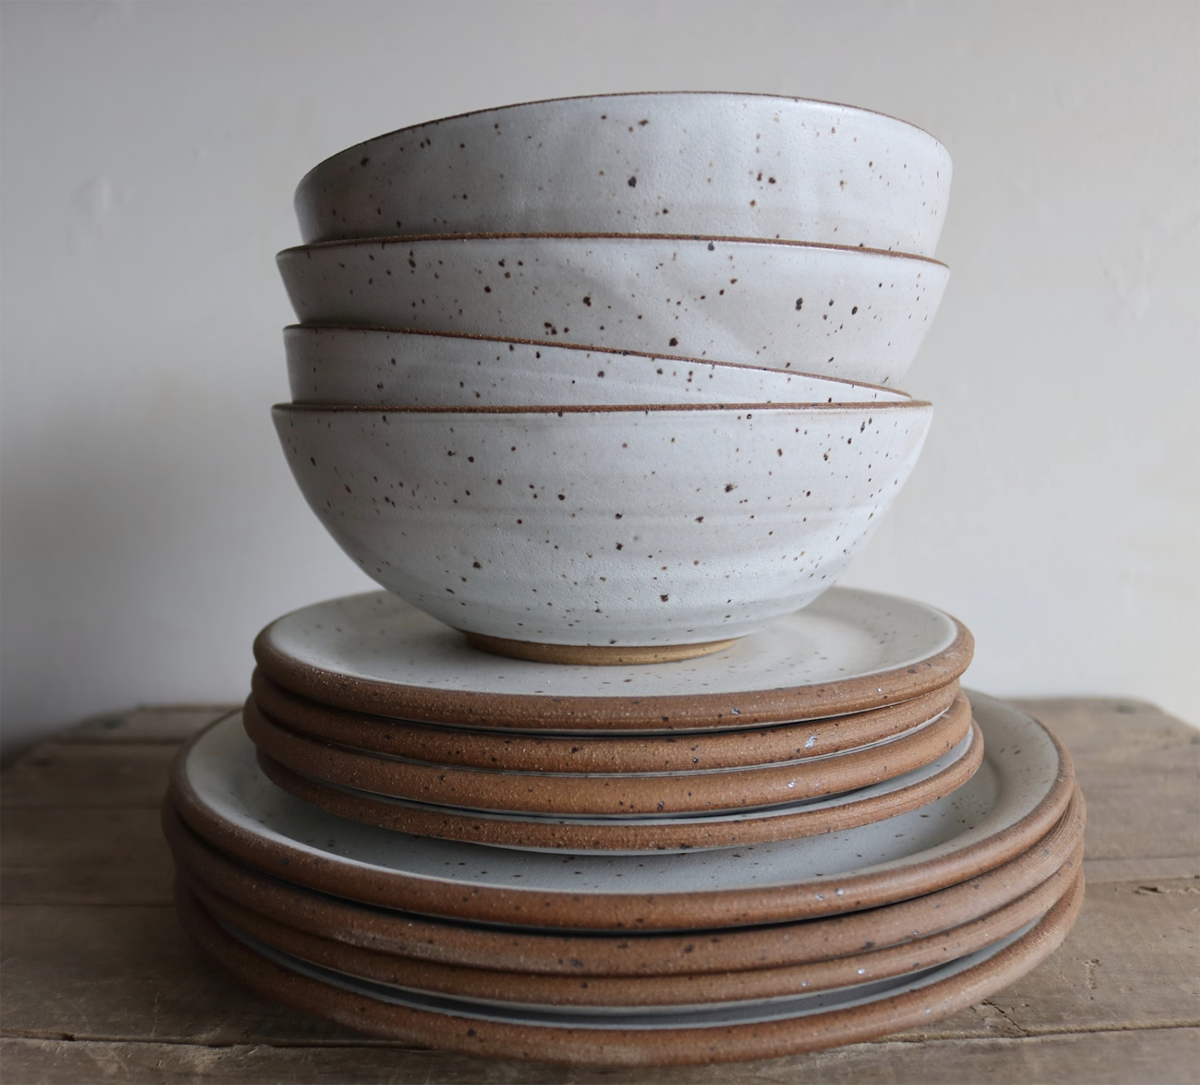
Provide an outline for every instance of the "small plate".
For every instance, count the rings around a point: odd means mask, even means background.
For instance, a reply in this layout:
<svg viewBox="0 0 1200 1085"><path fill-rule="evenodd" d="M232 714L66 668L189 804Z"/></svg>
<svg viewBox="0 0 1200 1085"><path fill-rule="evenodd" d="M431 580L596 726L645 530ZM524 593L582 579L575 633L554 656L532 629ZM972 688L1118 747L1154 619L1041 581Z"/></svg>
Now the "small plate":
<svg viewBox="0 0 1200 1085"><path fill-rule="evenodd" d="M580 856L519 851L405 835L335 817L287 795L261 775L253 748L236 719L209 727L182 750L173 769L169 795L177 811L194 831L230 856L295 883L347 898L431 915L528 926L604 930L730 927L799 919L888 904L963 881L1014 857L1045 835L1064 813L1074 789L1068 752L1041 724L1016 708L977 693L968 694L985 741L985 762L966 785L921 809L878 823L827 835L754 846L646 857Z"/></svg>
<svg viewBox="0 0 1200 1085"><path fill-rule="evenodd" d="M645 774L565 774L461 768L354 749L311 739L281 726L259 710L251 697L242 712L245 729L258 750L293 772L317 782L415 802L482 811L502 811L565 816L660 816L673 813L711 813L817 799L878 785L926 767L964 739L970 728L970 705L961 693L951 708L933 720L883 742L842 753L744 768Z"/></svg>
<svg viewBox="0 0 1200 1085"><path fill-rule="evenodd" d="M469 647L461 635L384 591L350 596L310 606L276 620L259 634L253 647L260 670L286 689L323 704L381 716L490 729L629 732L742 727L850 714L907 700L950 684L967 668L974 650L971 634L951 616L916 601L836 586L805 607L713 656L672 663L623 666L587 666L502 659Z"/></svg>
<svg viewBox="0 0 1200 1085"><path fill-rule="evenodd" d="M420 836L522 850L568 851L574 854L614 853L626 855L736 847L824 834L890 818L922 806L956 790L974 774L983 760L982 736L973 726L966 736L943 755L924 767L878 784L842 794L726 812L652 815L568 817L563 815L480 811L397 799L303 777L258 751L258 764L271 781L303 801L350 820Z"/></svg>
<svg viewBox="0 0 1200 1085"><path fill-rule="evenodd" d="M514 1011L459 999L411 994L350 977L275 951L245 934L219 926L185 890L176 897L182 925L209 955L248 985L268 997L376 1035L482 1056L601 1065L703 1064L780 1056L860 1041L938 1019L1003 988L1041 963L1063 942L1082 905L1083 881L1078 875L1072 890L1039 921L977 953L915 975L781 1001L661 1015L573 1014L525 1009Z"/></svg>
<svg viewBox="0 0 1200 1085"><path fill-rule="evenodd" d="M420 761L471 768L559 773L663 773L747 767L839 753L884 741L928 722L949 708L958 693L957 680L907 701L864 712L796 723L694 732L641 732L635 735L620 735L609 732L563 735L547 731L501 731L390 719L326 706L289 692L256 669L252 679L252 700L263 713L295 732L349 747Z"/></svg>
<svg viewBox="0 0 1200 1085"><path fill-rule="evenodd" d="M970 880L891 905L848 914L761 926L684 932L587 933L498 926L437 919L344 900L267 875L229 859L187 829L169 804L163 807L163 828L179 870L226 898L265 917L313 935L416 960L488 970L582 977L692 974L795 965L906 943L972 920L1006 904L1039 885L1081 848L1087 811L1077 788L1066 812L1050 832L1014 858Z"/></svg>

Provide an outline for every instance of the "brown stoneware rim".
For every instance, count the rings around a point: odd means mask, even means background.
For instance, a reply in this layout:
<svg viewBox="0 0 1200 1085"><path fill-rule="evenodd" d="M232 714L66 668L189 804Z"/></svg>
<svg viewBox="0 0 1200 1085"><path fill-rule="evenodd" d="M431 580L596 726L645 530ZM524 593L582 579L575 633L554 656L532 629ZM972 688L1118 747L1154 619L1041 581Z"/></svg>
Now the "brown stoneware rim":
<svg viewBox="0 0 1200 1085"><path fill-rule="evenodd" d="M315 935L418 960L501 971L580 976L634 976L720 972L800 964L901 944L971 920L1037 887L1065 862L1079 862L1087 817L1083 796L1076 787L1066 813L1042 839L1007 862L969 880L907 900L862 911L764 926L675 932L601 933L511 928L432 918L337 898L247 866L223 854L186 827L169 802L163 804L161 822L177 868L244 907Z"/></svg>
<svg viewBox="0 0 1200 1085"><path fill-rule="evenodd" d="M959 692L957 680L914 698L855 714L770 726L616 735L600 732L590 735L459 727L373 716L325 705L291 692L256 668L251 677L252 697L261 711L291 730L327 742L372 752L461 767L564 773L655 773L748 767L840 753L895 737L932 720L950 707Z"/></svg>
<svg viewBox="0 0 1200 1085"><path fill-rule="evenodd" d="M298 185L297 192L330 163L344 155L358 154L380 141L445 123L488 114L502 114L515 109L571 102L598 101L611 98L660 97L688 98L709 97L736 100L747 98L763 99L793 105L806 105L835 108L877 117L914 130L928 137L945 151L944 145L928 131L910 122L883 112L849 104L794 96L784 96L758 92L704 91L672 90L668 91L631 91L592 95L577 95L538 99L468 111L410 125L370 138L327 157L306 173Z"/></svg>
<svg viewBox="0 0 1200 1085"><path fill-rule="evenodd" d="M175 874L211 916L279 951L356 978L435 995L500 1002L581 1007L675 1007L802 995L901 977L923 969L936 967L984 949L1044 916L1074 885L1082 859L1081 843L1070 858L1043 882L1018 897L961 924L900 944L792 966L750 967L726 973L613 976L544 975L423 962L314 935L245 908L209 888L183 868Z"/></svg>
<svg viewBox="0 0 1200 1085"><path fill-rule="evenodd" d="M378 795L477 810L559 814L568 816L727 812L740 808L834 796L882 782L922 767L947 753L965 737L971 724L968 700L960 692L950 709L922 725L875 746L804 760L736 769L664 774L564 774L522 770L499 771L396 758L308 737L284 726L259 709L252 695L243 708L243 724L248 736L261 752L291 771L319 782L348 787Z"/></svg>
<svg viewBox="0 0 1200 1085"><path fill-rule="evenodd" d="M262 957L222 930L186 892L177 896L177 909L184 928L209 956L253 989L270 998L371 1034L472 1055L587 1065L625 1066L708 1063L778 1057L861 1041L931 1022L988 997L1038 966L1064 941L1083 904L1083 878L1079 875L1072 890L1029 932L986 960L954 976L908 992L861 1005L795 1019L703 1029L641 1030L597 1030L522 1026L446 1015L384 1003L298 974Z"/></svg>
<svg viewBox="0 0 1200 1085"><path fill-rule="evenodd" d="M339 404L280 403L273 405L272 411L283 414L297 413L389 415L394 414L429 414L478 416L505 415L626 414L746 412L748 419L752 413L812 411L862 414L874 410L888 411L932 408L932 402L910 399L903 401L871 401L840 403L747 403L729 404L712 402L704 403L559 405L523 405L467 407L459 406L406 406Z"/></svg>
<svg viewBox="0 0 1200 1085"><path fill-rule="evenodd" d="M948 615L957 636L946 648L910 665L820 684L723 693L682 694L638 697L604 696L568 697L438 689L361 678L299 663L274 648L270 641L271 624L256 636L252 650L259 668L276 683L301 696L334 707L380 716L430 723L445 723L501 730L641 730L662 732L728 728L732 718L742 727L849 715L902 702L941 688L960 678L974 656L974 636L956 619ZM730 716L730 700L736 700L737 717Z"/></svg>
<svg viewBox="0 0 1200 1085"><path fill-rule="evenodd" d="M903 787L867 798L829 796L835 804L819 809L802 808L790 813L772 813L770 807L759 816L747 812L740 821L722 814L686 816L660 824L648 821L553 818L542 815L510 813L488 815L484 812L387 798L362 791L352 791L298 774L258 750L258 765L271 782L302 801L349 820L419 836L518 849L559 850L570 852L642 852L728 848L826 834L884 820L914 810L953 792L967 782L983 762L983 735L972 721L970 745L961 756L932 775Z"/></svg>
<svg viewBox="0 0 1200 1085"><path fill-rule="evenodd" d="M767 246L870 255L923 263L949 270L948 265L933 257L899 251L812 241L729 236L724 235L652 233L634 234L607 232L463 232L445 234L389 235L332 240L285 248L277 253L276 260L322 250L372 245L381 248L428 242L457 242L530 240L539 241L616 241L637 246L640 242L717 243L745 246Z"/></svg>
<svg viewBox="0 0 1200 1085"><path fill-rule="evenodd" d="M285 336L291 332L318 332L381 333L389 335L423 337L469 341L481 344L519 345L540 348L672 362L689 365L710 366L721 369L749 371L765 374L780 374L823 381L839 385L855 386L912 398L911 394L890 386L797 370L718 360L698 359L693 356L681 356L609 347L512 337L488 336L472 333L436 331L424 329L391 327L364 324L360 325L315 321L288 325L283 330Z"/></svg>
<svg viewBox="0 0 1200 1085"><path fill-rule="evenodd" d="M798 920L871 908L926 894L973 878L1008 861L1042 839L1062 817L1076 788L1070 755L1057 737L1042 725L1058 753L1058 767L1054 783L1027 814L997 833L975 843L879 871L747 888L661 893L607 893L599 895L486 886L458 894L444 881L315 854L293 844L270 841L215 813L197 794L187 778L186 766L190 749L211 727L199 733L181 749L171 770L168 799L189 828L223 854L297 884L343 898L429 916L523 927L626 931L738 927Z"/></svg>

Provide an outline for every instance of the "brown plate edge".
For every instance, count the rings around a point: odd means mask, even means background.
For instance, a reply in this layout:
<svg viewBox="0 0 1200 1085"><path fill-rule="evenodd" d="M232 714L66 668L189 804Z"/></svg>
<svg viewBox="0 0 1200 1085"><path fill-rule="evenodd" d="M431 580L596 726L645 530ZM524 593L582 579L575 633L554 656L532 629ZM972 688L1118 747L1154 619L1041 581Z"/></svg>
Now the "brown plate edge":
<svg viewBox="0 0 1200 1085"><path fill-rule="evenodd" d="M564 929L639 930L755 925L860 910L925 894L968 879L1009 860L1046 834L1066 810L1075 786L1071 758L1059 739L1041 723L1059 754L1059 770L1049 790L1027 815L992 837L958 851L882 873L865 873L839 881L718 891L705 894L605 894L595 911L583 910L577 895L502 888L459 895L446 892L447 882L337 863L293 846L279 848L211 814L186 779L186 759L191 748L208 730L202 731L181 749L172 767L168 798L187 826L219 850L269 874L286 871L286 880L345 898L428 915L521 926L560 926ZM555 922L546 914L556 903Z"/></svg>
<svg viewBox="0 0 1200 1085"><path fill-rule="evenodd" d="M861 1041L939 1019L996 992L1041 964L1065 939L1083 904L1084 886L1081 870L1072 888L1031 931L989 959L959 974L914 991L855 1007L793 1019L723 1027L655 1030L604 1030L514 1025L447 1015L390 1004L325 984L268 961L224 932L186 892L177 896L177 910L183 927L202 949L241 981L266 997L371 1034L478 1056L601 1066L682 1065L779 1057Z"/></svg>
<svg viewBox="0 0 1200 1085"><path fill-rule="evenodd" d="M904 701L934 690L962 676L974 654L974 637L958 619L945 615L955 624L956 636L948 647L915 664L819 685L718 694L629 697L559 697L530 694L487 693L426 689L347 676L296 662L275 649L269 640L273 622L257 634L252 648L258 666L281 687L324 705L417 722L444 723L481 727L483 719L491 729L677 730L778 723L845 715Z"/></svg>
<svg viewBox="0 0 1200 1085"><path fill-rule="evenodd" d="M222 854L188 828L167 802L163 807L163 830L176 864L211 889L247 908L319 936L399 956L495 971L522 971L548 974L634 976L736 971L748 961L791 965L861 951L873 943L882 948L911 941L910 933L930 935L979 915L974 901L982 897L997 908L1046 880L1082 844L1086 822L1086 803L1076 787L1067 810L1047 835L1004 865L933 893L873 909L763 927L722 929L718 940L705 939L705 931L645 933L631 940L622 933L500 928L457 923L404 912L379 915L371 905L328 896L242 864ZM638 946L649 946L652 959L660 954L666 959L649 968L644 957L638 958ZM824 943L814 952L803 936L824 932ZM368 932L363 928L373 920L382 922L383 931ZM886 912L891 933L884 938L881 912ZM445 940L460 942L451 954L442 947ZM922 915L931 907L937 915L934 924ZM958 897L973 901L966 909L958 906ZM306 906L316 909L316 920L306 914ZM635 968L626 954L642 962ZM473 948L464 952L462 940Z"/></svg>

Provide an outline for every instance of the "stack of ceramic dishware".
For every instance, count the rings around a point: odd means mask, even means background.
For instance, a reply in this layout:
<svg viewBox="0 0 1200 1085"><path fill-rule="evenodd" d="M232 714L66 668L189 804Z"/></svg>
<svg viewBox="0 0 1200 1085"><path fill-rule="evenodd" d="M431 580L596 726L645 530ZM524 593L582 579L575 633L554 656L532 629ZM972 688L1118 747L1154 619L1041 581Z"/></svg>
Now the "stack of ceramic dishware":
<svg viewBox="0 0 1200 1085"><path fill-rule="evenodd" d="M293 403L275 409L275 423L295 477L315 513L351 557L388 591L319 603L272 622L255 641L256 672L242 718L212 727L180 755L164 812L183 922L210 954L263 993L380 1035L497 1056L623 1065L764 1057L864 1039L925 1021L990 994L1037 964L1062 940L1080 905L1083 808L1064 749L1033 719L957 684L974 651L967 629L923 603L831 586L890 506L921 451L932 408L897 389L943 293L948 269L931 258L947 203L950 159L930 135L858 108L760 96L660 94L562 100L470 114L387 135L328 159L302 181L296 202L306 246L280 254L280 269L302 324L284 332Z"/></svg>

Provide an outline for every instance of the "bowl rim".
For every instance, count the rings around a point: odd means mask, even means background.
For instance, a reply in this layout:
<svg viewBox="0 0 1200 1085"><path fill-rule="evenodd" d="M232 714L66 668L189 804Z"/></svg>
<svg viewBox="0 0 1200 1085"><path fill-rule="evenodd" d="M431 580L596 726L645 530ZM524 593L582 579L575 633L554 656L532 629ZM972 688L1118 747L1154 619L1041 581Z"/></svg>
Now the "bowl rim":
<svg viewBox="0 0 1200 1085"><path fill-rule="evenodd" d="M285 338L291 333L320 331L381 333L528 346L549 349L563 350L684 363L691 365L753 371L757 373L773 373L881 391L911 399L913 395L900 389L868 382L796 370L742 363L617 348L514 337L487 336L475 333L434 331L423 329L410 329L376 325L360 325L332 322L291 323L283 328Z"/></svg>
<svg viewBox="0 0 1200 1085"><path fill-rule="evenodd" d="M498 114L513 110L564 103L578 103L616 98L644 98L667 97L679 99L688 98L764 99L792 105L813 106L845 110L882 119L911 129L927 137L949 157L949 151L942 142L925 129L911 122L881 111L834 101L756 92L744 92L708 90L658 90L654 91L630 91L588 95L572 95L530 100L466 111L409 125L366 139L325 157L303 175L296 188L294 202L299 203L301 190L307 187L311 178L335 160L384 140L425 128L488 114Z"/></svg>
<svg viewBox="0 0 1200 1085"><path fill-rule="evenodd" d="M723 235L651 233L634 234L597 232L575 233L571 232L469 232L459 233L404 235L389 235L331 240L286 247L275 255L278 264L285 258L332 248L377 245L382 247L423 242L450 242L520 240L551 241L620 241L628 243L657 241L698 242L796 248L875 255L926 263L949 270L949 266L935 257L892 250L870 248L862 244L855 246L801 240L752 238Z"/></svg>
<svg viewBox="0 0 1200 1085"><path fill-rule="evenodd" d="M396 414L521 415L608 414L710 412L743 412L749 417L754 412L794 413L798 411L836 411L859 414L877 409L910 409L933 410L932 401L909 399L904 401L886 402L873 401L821 403L723 403L548 405L470 406L398 406L374 405L275 403L271 413L305 413Z"/></svg>

